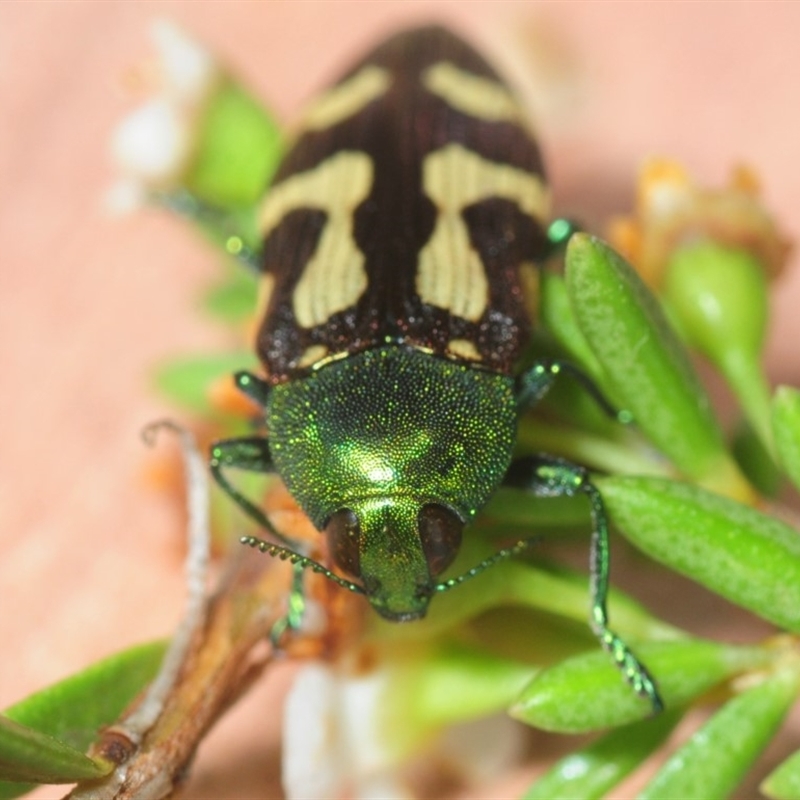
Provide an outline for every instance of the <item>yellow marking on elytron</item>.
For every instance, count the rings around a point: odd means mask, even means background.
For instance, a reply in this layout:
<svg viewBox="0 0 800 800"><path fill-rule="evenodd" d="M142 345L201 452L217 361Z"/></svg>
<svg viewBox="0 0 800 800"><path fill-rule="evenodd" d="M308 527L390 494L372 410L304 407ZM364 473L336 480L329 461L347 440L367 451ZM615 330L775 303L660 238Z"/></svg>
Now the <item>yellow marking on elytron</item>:
<svg viewBox="0 0 800 800"><path fill-rule="evenodd" d="M539 309L540 287L540 277L539 270L535 263L527 261L521 264L519 268L519 274L523 297L523 301L530 320L535 322L538 317Z"/></svg>
<svg viewBox="0 0 800 800"><path fill-rule="evenodd" d="M300 130L322 130L337 124L355 115L371 102L386 93L391 83L391 74L387 70L374 65L365 67L346 81L334 87L320 97L314 102L301 120Z"/></svg>
<svg viewBox="0 0 800 800"><path fill-rule="evenodd" d="M265 239L287 214L297 209L317 209L326 212L327 218L315 252L306 265L292 297L294 313L299 326L309 328L324 323L334 314L354 305L367 287L368 279L364 265L365 260L353 237L353 218L355 209L369 195L373 180L373 166L369 155L359 151L340 151L310 170L292 176L276 186L267 196L260 217L262 233Z"/></svg>
<svg viewBox="0 0 800 800"><path fill-rule="evenodd" d="M311 367L321 360L329 355L329 351L326 345L316 344L308 347L303 353L298 361L296 366L299 368Z"/></svg>
<svg viewBox="0 0 800 800"><path fill-rule="evenodd" d="M471 341L464 339L453 339L448 342L447 348L448 352L463 359L473 361L482 361L483 359L481 355L475 346Z"/></svg>
<svg viewBox="0 0 800 800"><path fill-rule="evenodd" d="M266 316L270 303L274 287L275 281L274 275L269 272L264 272L257 285L256 308L256 313L251 319L251 323L247 326L246 337L251 343L252 349L257 347L258 338L260 327L260 323Z"/></svg>
<svg viewBox="0 0 800 800"><path fill-rule="evenodd" d="M263 272L257 286L256 309L255 319L261 320L265 318L271 300L275 282L275 276L270 272Z"/></svg>
<svg viewBox="0 0 800 800"><path fill-rule="evenodd" d="M473 117L492 122L523 122L524 116L516 99L507 88L499 82L464 71L449 62L439 62L425 70L422 75L422 82L428 90L442 99L452 108Z"/></svg>
<svg viewBox="0 0 800 800"><path fill-rule="evenodd" d="M501 198L515 202L522 211L544 224L549 217L549 193L541 177L515 167L490 161L458 144L450 144L426 156L423 165L423 190L438 208L438 215L433 235L419 254L416 289L423 302L448 310L452 314L471 321L479 321L489 302L488 278L479 255L472 247L467 226L461 215L464 208L481 200Z"/></svg>

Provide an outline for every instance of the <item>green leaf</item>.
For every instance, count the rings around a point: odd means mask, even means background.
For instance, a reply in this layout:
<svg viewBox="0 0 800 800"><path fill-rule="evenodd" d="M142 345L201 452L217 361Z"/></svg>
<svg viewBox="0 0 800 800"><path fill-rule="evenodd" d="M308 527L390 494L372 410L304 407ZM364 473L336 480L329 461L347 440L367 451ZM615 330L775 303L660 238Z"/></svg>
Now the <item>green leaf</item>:
<svg viewBox="0 0 800 800"><path fill-rule="evenodd" d="M752 493L725 448L723 438L707 397L689 361L688 357L655 298L628 264L604 243L586 234L576 234L569 242L566 261L566 281L577 322L604 371L615 398L633 415L637 424L653 443L674 462L684 474L722 492L750 498Z"/></svg>
<svg viewBox="0 0 800 800"><path fill-rule="evenodd" d="M730 247L706 238L701 238L683 244L672 252L664 277L664 295L680 321L681 329L694 346L715 362L725 362L729 352L743 353L749 359L758 360L763 346L767 320L768 292L765 271L753 253L744 247Z"/></svg>
<svg viewBox="0 0 800 800"><path fill-rule="evenodd" d="M782 482L782 477L779 469L763 442L763 438L759 436L748 422L741 420L735 431L732 444L734 456L743 472L748 479L764 496L772 498L776 496L780 490Z"/></svg>
<svg viewBox="0 0 800 800"><path fill-rule="evenodd" d="M583 733L643 720L652 713L649 701L636 695L606 653L598 650L569 659L536 675L509 711L512 716L526 723L543 729L565 733ZM750 669L763 667L772 658L771 654L759 648L737 647L698 640L640 644L634 648L636 654L655 678L667 709L679 707L735 674Z"/></svg>
<svg viewBox="0 0 800 800"><path fill-rule="evenodd" d="M779 386L775 393L772 406L772 423L777 453L783 467L786 473L796 488L800 489L800 390L787 386Z"/></svg>
<svg viewBox="0 0 800 800"><path fill-rule="evenodd" d="M564 278L560 275L547 270L542 270L540 282L540 315L542 324L551 332L560 345L564 348L571 358L575 359L591 376L598 383L604 379L605 375L590 346L580 328L575 317Z"/></svg>
<svg viewBox="0 0 800 800"><path fill-rule="evenodd" d="M400 719L412 717L407 734L413 738L420 736L421 729L439 729L443 726L476 719L502 711L530 679L533 669L532 665L509 659L475 647L452 643L445 643L425 652L405 648L405 653L395 659L392 687L386 699L386 707L380 712L395 727ZM404 658L411 651L412 657Z"/></svg>
<svg viewBox="0 0 800 800"><path fill-rule="evenodd" d="M82 780L99 778L111 771L112 765L92 760L80 751L52 737L0 716L0 780L5 782L50 783L72 783ZM0 783L0 793L4 784Z"/></svg>
<svg viewBox="0 0 800 800"><path fill-rule="evenodd" d="M662 713L658 717L629 725L614 731L589 745L572 753L559 761L529 789L522 800L599 800L636 768L666 740L679 718L677 713Z"/></svg>
<svg viewBox="0 0 800 800"><path fill-rule="evenodd" d="M776 768L762 783L759 787L764 794L775 800L800 800L800 751L796 751Z"/></svg>
<svg viewBox="0 0 800 800"><path fill-rule="evenodd" d="M791 527L754 509L688 484L655 478L599 477L595 482L601 492L611 519L630 541L653 558L779 626L796 632L800 631L800 535Z"/></svg>
<svg viewBox="0 0 800 800"><path fill-rule="evenodd" d="M156 674L166 647L160 642L134 647L96 663L79 673L34 694L7 709L4 713L8 719L54 739L62 747L72 748L82 754L95 739L99 728L116 720L125 708ZM41 775L47 765L52 770L61 769L62 760L70 755L63 756L36 748L32 751L27 743L32 740L26 735L14 745L6 730L0 748L0 762L5 767L14 765L19 771L34 765ZM17 797L31 789L27 784L0 782L0 800ZM43 763L31 762L29 758L39 756L44 759ZM63 780L71 782L85 776L74 775ZM31 772L31 780L51 780L53 776L34 778ZM23 755L27 746L29 755Z"/></svg>
<svg viewBox="0 0 800 800"><path fill-rule="evenodd" d="M378 639L396 641L434 637L489 610L504 606L516 606L544 611L576 621L588 628L589 606L588 577L562 569L534 567L521 561L515 560L500 563L471 579L468 585L439 595L426 617L410 627L382 621L376 614L370 618L369 624ZM681 632L655 618L633 600L612 589L609 595L609 604L614 625L621 632L634 638L671 639L682 637ZM452 573L458 574L475 565L485 556L466 542Z"/></svg>
<svg viewBox="0 0 800 800"><path fill-rule="evenodd" d="M589 523L586 505L584 498L576 497L541 498L515 489L501 487L493 495L483 510L483 515L495 522L507 525L518 525L529 529L534 520L538 529L547 526L581 526L585 529Z"/></svg>
<svg viewBox="0 0 800 800"><path fill-rule="evenodd" d="M693 737L670 758L655 777L639 795L637 800L661 800L665 798L681 798L687 800L727 797L735 788L754 761L771 740L794 700L800 687L800 674L794 668L782 670L726 703Z"/></svg>
<svg viewBox="0 0 800 800"><path fill-rule="evenodd" d="M212 315L227 323L233 324L241 322L252 317L256 311L257 295L257 282L253 274L238 267L231 270L225 280L208 291L204 297L203 306Z"/></svg>
<svg viewBox="0 0 800 800"><path fill-rule="evenodd" d="M764 269L752 252L743 247L732 247L703 238L683 244L674 251L665 270L664 295L688 342L711 360L725 377L737 396L751 423L766 447L771 448L772 440L769 419L769 390L760 364L768 311L767 281Z"/></svg>
<svg viewBox="0 0 800 800"><path fill-rule="evenodd" d="M195 195L216 207L253 206L262 195L281 155L282 149L280 130L266 110L240 87L227 80L214 95L206 112L196 150L196 156L186 179L187 188Z"/></svg>
<svg viewBox="0 0 800 800"><path fill-rule="evenodd" d="M231 375L238 370L256 368L255 356L249 352L239 352L193 357L184 357L160 368L157 372L155 378L157 389L169 399L185 409L200 415L207 415L215 412L210 402L209 389L215 381Z"/></svg>

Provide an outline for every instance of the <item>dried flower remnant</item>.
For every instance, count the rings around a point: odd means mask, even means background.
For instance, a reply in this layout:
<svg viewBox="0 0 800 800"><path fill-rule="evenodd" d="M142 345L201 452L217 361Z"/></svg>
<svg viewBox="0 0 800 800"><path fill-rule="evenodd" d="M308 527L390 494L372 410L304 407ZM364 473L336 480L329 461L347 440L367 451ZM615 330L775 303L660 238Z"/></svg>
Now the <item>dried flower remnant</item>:
<svg viewBox="0 0 800 800"><path fill-rule="evenodd" d="M745 250L756 259L770 280L780 276L791 248L789 241L780 233L773 218L761 204L759 179L755 172L745 166L738 166L732 170L728 186L721 189L709 189L695 184L689 174L679 163L666 159L652 159L644 165L640 173L636 205L632 215L613 219L609 231L609 240L616 249L629 260L652 288L659 289L663 285L670 260L676 250L699 241L710 240L727 247Z"/></svg>
<svg viewBox="0 0 800 800"><path fill-rule="evenodd" d="M766 448L771 452L770 390L760 365L768 316L767 283L782 274L791 246L760 201L757 176L744 166L734 169L728 186L722 189L707 189L694 184L685 170L675 162L655 159L644 167L640 180L637 205L634 216L613 221L609 238L629 259L645 280L661 295L673 321L687 343L708 358L722 374L736 394L746 418Z"/></svg>

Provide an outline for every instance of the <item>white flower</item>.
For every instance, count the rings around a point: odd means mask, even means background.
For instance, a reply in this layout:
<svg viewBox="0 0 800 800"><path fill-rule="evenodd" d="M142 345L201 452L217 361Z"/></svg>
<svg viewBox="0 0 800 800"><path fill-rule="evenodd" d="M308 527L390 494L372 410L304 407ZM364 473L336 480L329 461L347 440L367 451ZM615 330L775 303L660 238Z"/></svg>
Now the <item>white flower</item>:
<svg viewBox="0 0 800 800"><path fill-rule="evenodd" d="M159 20L154 23L151 34L158 52L163 78L164 91L168 93L182 106L202 104L215 84L219 74L217 65L210 53L187 35L178 26L167 20Z"/></svg>
<svg viewBox="0 0 800 800"><path fill-rule="evenodd" d="M387 684L386 672L379 670L364 677L346 676L327 664L316 662L302 667L287 698L284 713L283 748L283 782L287 800L337 800L346 794L362 799L413 800L413 794L394 774L396 767L395 758L380 731L378 710Z"/></svg>
<svg viewBox="0 0 800 800"><path fill-rule="evenodd" d="M141 106L125 118L117 128L112 141L112 154L118 166L124 175L137 178L144 186L157 187L166 184L182 171L190 154L192 139L190 122L182 111L166 97L159 97Z"/></svg>
<svg viewBox="0 0 800 800"><path fill-rule="evenodd" d="M424 770L424 774L445 774L456 777L469 786L497 779L520 761L524 748L524 727L501 713L451 726L443 730L420 723L413 706L414 696L397 698L397 691L414 691L391 669L379 665L368 673L352 674L336 666L321 662L312 662L301 668L287 698L284 713L282 778L287 800L338 800L345 796L357 800L414 800L416 795L406 777Z"/></svg>
<svg viewBox="0 0 800 800"><path fill-rule="evenodd" d="M161 191L178 186L192 158L205 107L219 82L221 73L211 54L172 23L162 20L154 24L152 35L158 56L160 82L155 96L122 120L112 137L112 157L122 177L108 194L106 204L113 212L127 212L142 204L151 191Z"/></svg>

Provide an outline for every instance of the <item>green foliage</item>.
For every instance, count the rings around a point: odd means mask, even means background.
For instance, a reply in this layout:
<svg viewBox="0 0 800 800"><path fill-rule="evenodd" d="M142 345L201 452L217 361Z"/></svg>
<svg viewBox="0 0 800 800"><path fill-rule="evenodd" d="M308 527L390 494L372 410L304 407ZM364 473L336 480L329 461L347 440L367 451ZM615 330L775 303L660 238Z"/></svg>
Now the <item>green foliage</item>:
<svg viewBox="0 0 800 800"><path fill-rule="evenodd" d="M744 645L698 639L670 624L619 591L609 592L610 625L626 640L657 681L668 711L650 720L651 704L635 695L591 637L585 622L589 604L585 572L542 564L535 555L504 562L435 599L427 618L412 625L389 624L372 615L360 642L376 663L388 663L387 696L377 715L397 753L411 754L445 726L507 710L525 724L560 733L610 732L564 758L532 787L524 798L601 798L652 756L687 711L717 705L699 731L688 737L642 792L640 798L724 798L734 790L796 700L800 681L800 537L794 528L757 508L761 500L745 474L761 488L776 486L776 468L800 489L800 391L783 386L771 397L759 363L766 319L766 281L752 254L704 240L683 248L671 258L664 298L656 297L622 258L597 238L577 233L568 245L564 274L546 271L542 278L541 319L556 355L577 363L635 423L627 428L599 416L595 403L557 386L556 400L520 422L519 450L546 450L604 471L594 479L615 527L643 554L635 568L649 575L679 572L788 633L767 642ZM82 755L102 725L112 722L154 674L164 648L152 645L122 653L12 707L0 723L0 775L10 781L69 781L100 776L109 768ZM281 137L267 112L228 78L218 88L198 130L195 158L181 184L165 201L185 214L228 255L245 253L251 264L258 249L257 200L279 157ZM563 541L589 529L589 510L584 497L548 500L500 490L466 538L453 574L461 574L497 550L497 543L544 530ZM157 373L157 388L184 411L216 426L222 437L241 432L242 421L217 409L208 387L237 370L255 367L255 358L242 344L236 352L179 359ZM691 362L697 352L710 359L729 383L758 442L741 440L736 464L718 418ZM255 281L243 272L229 272L204 300L209 314L240 332L255 306ZM800 754L796 753L766 779L763 791L777 800L800 798ZM0 800L22 794L27 784L0 782Z"/></svg>
<svg viewBox="0 0 800 800"><path fill-rule="evenodd" d="M684 798L688 800L702 800L727 797L734 789L755 760L768 744L796 698L800 682L796 663L791 669L780 670L762 682L743 691L727 703L682 747L674 753L640 795L640 800L662 800L666 798Z"/></svg>
<svg viewBox="0 0 800 800"><path fill-rule="evenodd" d="M628 724L649 717L651 709L648 703L631 692L603 652L594 651L566 660L537 675L521 693L511 710L512 716L537 727L563 733L582 733ZM646 643L636 646L637 654L657 676L667 709L677 708L685 705L714 687L745 670L762 668L770 657L759 648L736 647L700 640ZM591 702L581 703L571 702L574 697L591 698Z"/></svg>
<svg viewBox="0 0 800 800"><path fill-rule="evenodd" d="M773 402L772 421L778 455L787 475L796 488L800 489L800 391L794 388L786 386L781 386L776 390Z"/></svg>
<svg viewBox="0 0 800 800"><path fill-rule="evenodd" d="M228 268L228 273L223 280L207 291L203 301L204 309L212 316L225 323L233 325L250 319L256 306L256 290L257 284L254 276L249 272L243 269L238 265Z"/></svg>
<svg viewBox="0 0 800 800"><path fill-rule="evenodd" d="M634 544L657 560L690 577L730 600L793 632L800 632L800 537L793 528L754 509L689 484L653 478L607 477L597 481L613 521Z"/></svg>
<svg viewBox="0 0 800 800"><path fill-rule="evenodd" d="M566 278L571 304L579 326L602 369L615 398L629 412L650 441L674 463L682 474L715 488L745 482L725 447L722 433L707 396L690 363L688 355L670 326L658 302L630 266L604 243L585 234L577 234L570 242L567 255Z"/></svg>
<svg viewBox="0 0 800 800"><path fill-rule="evenodd" d="M0 724L0 799L7 800L25 793L30 787L29 783L71 783L89 778L96 778L108 772L111 766L87 758L83 753L94 740L100 728L115 721L124 709L155 676L165 650L165 645L159 642L135 647L103 660L70 677L32 695L5 710Z"/></svg>
<svg viewBox="0 0 800 800"><path fill-rule="evenodd" d="M677 248L672 257L666 275L664 291L665 299L686 340L713 363L736 391L751 424L761 437L765 446L771 448L772 440L769 428L769 390L760 367L760 358L765 336L768 309L766 276L755 255L741 248L703 239Z"/></svg>
<svg viewBox="0 0 800 800"><path fill-rule="evenodd" d="M796 751L765 779L760 788L767 796L776 800L800 800L800 751Z"/></svg>
<svg viewBox="0 0 800 800"><path fill-rule="evenodd" d="M156 388L166 397L184 410L200 415L220 415L213 405L208 388L216 381L229 378L235 371L254 367L254 358L252 353L242 352L180 358L160 368L155 375Z"/></svg>
<svg viewBox="0 0 800 800"><path fill-rule="evenodd" d="M52 737L0 716L0 774L6 781L16 783L68 783L101 777L110 771L110 766L89 758L80 751ZM0 782L0 796L11 797L17 795L17 788L28 789Z"/></svg>
<svg viewBox="0 0 800 800"><path fill-rule="evenodd" d="M653 719L621 727L562 759L531 787L522 800L598 800L603 797L652 754L665 740L672 731L680 715L674 712L666 712Z"/></svg>
<svg viewBox="0 0 800 800"><path fill-rule="evenodd" d="M187 189L199 198L215 206L254 206L260 198L276 166L281 149L281 134L279 128L261 104L229 79L214 95L205 115L196 147L196 157L186 178Z"/></svg>

